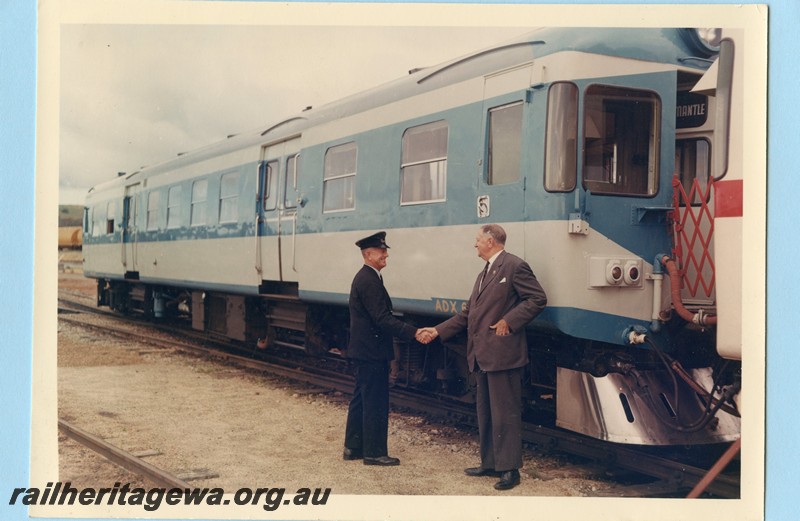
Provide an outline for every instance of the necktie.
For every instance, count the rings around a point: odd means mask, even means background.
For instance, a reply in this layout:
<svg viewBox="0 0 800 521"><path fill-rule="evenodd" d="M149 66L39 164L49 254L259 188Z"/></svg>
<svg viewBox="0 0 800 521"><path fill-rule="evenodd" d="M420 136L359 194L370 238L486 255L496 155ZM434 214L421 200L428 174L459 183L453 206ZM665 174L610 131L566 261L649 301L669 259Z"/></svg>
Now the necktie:
<svg viewBox="0 0 800 521"><path fill-rule="evenodd" d="M485 278L488 272L489 264L489 262L487 262L484 268L479 286L479 292L482 288L482 285Z"/></svg>

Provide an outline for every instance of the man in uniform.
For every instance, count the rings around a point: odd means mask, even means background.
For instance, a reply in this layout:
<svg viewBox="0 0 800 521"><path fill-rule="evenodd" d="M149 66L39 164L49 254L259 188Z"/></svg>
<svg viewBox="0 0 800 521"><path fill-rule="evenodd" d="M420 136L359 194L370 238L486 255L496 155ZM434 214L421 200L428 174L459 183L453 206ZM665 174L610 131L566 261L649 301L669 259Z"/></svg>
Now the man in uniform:
<svg viewBox="0 0 800 521"><path fill-rule="evenodd" d="M348 410L345 438L344 460L362 459L365 465L399 466L400 460L389 456L387 447L389 400L389 377L390 361L394 358L393 337L409 341L414 340L418 330L393 316L390 297L383 284L381 270L386 267L389 247L385 242L386 232L380 232L355 242L361 250L364 265L353 278L349 300L350 322L350 337L347 354L351 361L355 375L355 388Z"/></svg>

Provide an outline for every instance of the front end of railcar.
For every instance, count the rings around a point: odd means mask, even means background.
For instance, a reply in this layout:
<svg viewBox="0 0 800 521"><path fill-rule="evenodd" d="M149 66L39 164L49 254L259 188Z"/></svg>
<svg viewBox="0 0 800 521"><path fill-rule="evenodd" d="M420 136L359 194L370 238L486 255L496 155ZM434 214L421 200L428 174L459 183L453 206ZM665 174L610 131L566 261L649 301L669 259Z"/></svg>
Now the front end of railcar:
<svg viewBox="0 0 800 521"><path fill-rule="evenodd" d="M684 35L715 64L703 75L678 72L675 107L674 175L663 179L661 189L672 197L670 204L622 205L617 197L612 203L631 210L629 231L653 223L652 234L667 230L671 239L664 250L642 248L634 230L628 238L633 255L588 255L589 286L602 292L608 302L627 300L649 309L649 320L642 316L619 329L618 347L608 344L600 348L597 342L581 342L557 363L557 425L594 437L622 443L661 445L720 443L739 439L741 426L738 399L741 390L742 212L741 149L741 83L732 38L719 38L719 31L704 32L711 40L698 36L704 33L685 30ZM607 130L597 176L607 183L625 175L624 143L609 142ZM576 211L573 232L587 234L592 221L602 228L596 212L609 216L614 209L593 195L602 184L586 195L588 212ZM661 142L662 165L673 164L669 157L672 143ZM626 234L606 223L609 235L624 244ZM584 155L584 182L592 160L587 151ZM630 289L647 289L648 299ZM647 135L648 128L639 128L638 135Z"/></svg>

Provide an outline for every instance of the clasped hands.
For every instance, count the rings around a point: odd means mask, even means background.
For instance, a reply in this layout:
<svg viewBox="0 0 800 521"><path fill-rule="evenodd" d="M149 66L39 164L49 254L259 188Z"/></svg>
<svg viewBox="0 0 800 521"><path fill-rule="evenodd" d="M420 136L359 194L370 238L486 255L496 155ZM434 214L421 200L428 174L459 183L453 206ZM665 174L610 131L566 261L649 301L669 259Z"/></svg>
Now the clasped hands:
<svg viewBox="0 0 800 521"><path fill-rule="evenodd" d="M427 327L418 329L415 335L417 341L423 344L428 344L438 337L438 331L433 327Z"/></svg>
<svg viewBox="0 0 800 521"><path fill-rule="evenodd" d="M433 327L428 327L424 328L419 328L415 335L417 341L423 344L428 344L438 337L439 335L438 331ZM494 330L496 335L501 336L506 336L511 334L511 331L507 323L503 318L489 328Z"/></svg>

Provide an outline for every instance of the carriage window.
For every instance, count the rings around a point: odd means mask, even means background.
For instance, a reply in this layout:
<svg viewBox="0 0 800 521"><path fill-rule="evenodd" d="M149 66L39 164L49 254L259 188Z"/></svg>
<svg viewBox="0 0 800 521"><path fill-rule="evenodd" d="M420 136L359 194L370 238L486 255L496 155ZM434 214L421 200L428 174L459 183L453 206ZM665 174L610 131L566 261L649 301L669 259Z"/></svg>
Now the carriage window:
<svg viewBox="0 0 800 521"><path fill-rule="evenodd" d="M661 104L655 93L608 86L591 86L586 89L584 119L584 161L583 178L586 189L595 193L606 194L652 196L657 192L658 178L659 136Z"/></svg>
<svg viewBox="0 0 800 521"><path fill-rule="evenodd" d="M708 140L701 138L680 140L676 142L675 163L676 172L687 196L691 193L694 182L697 181L697 187L692 195L692 205L700 205L703 201L702 194L707 194L710 169L710 144Z"/></svg>
<svg viewBox="0 0 800 521"><path fill-rule="evenodd" d="M401 204L424 203L445 201L446 195L447 153L448 141L448 127L445 121L435 122L407 129L402 137L401 182Z"/></svg>
<svg viewBox="0 0 800 521"><path fill-rule="evenodd" d="M198 180L193 183L192 188L191 213L190 220L191 227L206 224L206 207L208 184L208 180Z"/></svg>
<svg viewBox="0 0 800 521"><path fill-rule="evenodd" d="M300 162L298 153L287 158L285 183L284 192L284 208L295 208L297 205L297 199L298 193L297 189L298 185L298 177Z"/></svg>
<svg viewBox="0 0 800 521"><path fill-rule="evenodd" d="M522 134L523 104L519 103L491 109L489 113L488 175L487 182L491 185L506 184L518 181L520 177L520 167Z"/></svg>
<svg viewBox="0 0 800 521"><path fill-rule="evenodd" d="M98 206L92 207L92 234L91 232L92 237L101 235L105 229L104 225L105 217Z"/></svg>
<svg viewBox="0 0 800 521"><path fill-rule="evenodd" d="M151 191L148 195L147 218L147 224L146 229L149 231L158 229L158 225L160 192L156 191Z"/></svg>
<svg viewBox="0 0 800 521"><path fill-rule="evenodd" d="M238 219L238 190L239 172L234 172L223 175L221 179L219 205L219 223L225 223L236 222Z"/></svg>
<svg viewBox="0 0 800 521"><path fill-rule="evenodd" d="M545 189L554 192L565 192L572 191L576 185L577 169L578 87L571 83L554 83L550 88L548 94L547 120L545 154Z"/></svg>
<svg viewBox="0 0 800 521"><path fill-rule="evenodd" d="M180 210L181 186L174 186L169 189L168 195L167 216L167 229L177 228L181 226L180 217Z"/></svg>
<svg viewBox="0 0 800 521"><path fill-rule="evenodd" d="M114 229L116 210L116 201L112 201L107 204L106 225L105 230L106 234L114 234Z"/></svg>
<svg viewBox="0 0 800 521"><path fill-rule="evenodd" d="M355 209L355 186L357 155L357 147L355 143L352 142L329 148L325 155L324 178L323 211L328 212Z"/></svg>

